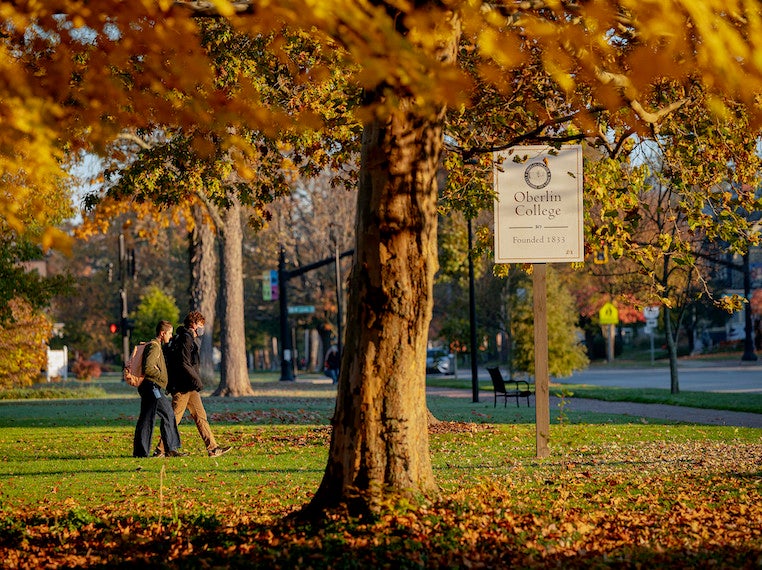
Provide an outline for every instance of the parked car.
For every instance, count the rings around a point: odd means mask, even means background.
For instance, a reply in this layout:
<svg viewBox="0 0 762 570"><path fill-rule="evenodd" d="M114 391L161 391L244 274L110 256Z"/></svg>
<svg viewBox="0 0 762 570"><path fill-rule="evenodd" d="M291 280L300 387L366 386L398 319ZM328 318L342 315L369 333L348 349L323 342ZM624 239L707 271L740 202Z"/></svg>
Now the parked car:
<svg viewBox="0 0 762 570"><path fill-rule="evenodd" d="M454 355L441 348L433 348L427 350L426 367L426 373L455 374L455 366Z"/></svg>

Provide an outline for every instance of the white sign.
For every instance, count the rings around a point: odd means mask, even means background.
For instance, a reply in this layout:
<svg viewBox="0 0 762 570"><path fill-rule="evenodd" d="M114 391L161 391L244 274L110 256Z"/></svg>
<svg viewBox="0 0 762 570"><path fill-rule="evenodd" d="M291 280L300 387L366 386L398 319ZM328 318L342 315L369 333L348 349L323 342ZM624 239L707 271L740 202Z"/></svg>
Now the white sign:
<svg viewBox="0 0 762 570"><path fill-rule="evenodd" d="M660 312L660 306L645 306L642 311L644 316L647 320L658 319Z"/></svg>
<svg viewBox="0 0 762 570"><path fill-rule="evenodd" d="M65 345L62 350L55 350L47 349L47 365L46 378L49 383L52 378L59 378L66 380L68 377L67 371L68 367L68 351Z"/></svg>
<svg viewBox="0 0 762 570"><path fill-rule="evenodd" d="M580 145L565 145L558 150L552 147L541 145L517 146L494 155L495 163L494 181L496 193L495 211L495 263L556 262L584 261L583 207L583 179L582 150Z"/></svg>

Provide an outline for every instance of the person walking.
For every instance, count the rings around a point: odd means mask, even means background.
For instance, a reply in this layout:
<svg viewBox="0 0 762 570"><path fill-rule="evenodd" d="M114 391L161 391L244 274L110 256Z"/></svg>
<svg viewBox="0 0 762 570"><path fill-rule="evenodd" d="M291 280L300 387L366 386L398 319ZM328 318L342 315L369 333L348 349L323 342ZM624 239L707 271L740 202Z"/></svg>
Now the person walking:
<svg viewBox="0 0 762 570"><path fill-rule="evenodd" d="M160 417L160 428L161 440L166 441L167 456L183 456L188 455L180 450L181 442L170 401L163 392L167 387L168 383L167 367L162 349L162 345L167 343L172 337L173 326L170 322L163 320L157 324L156 331L157 336L148 343L143 353L143 365L144 381L137 387L141 398L140 414L136 426L133 444L133 457L149 457L156 415Z"/></svg>
<svg viewBox="0 0 762 570"><path fill-rule="evenodd" d="M332 345L327 352L324 361L324 369L327 376L331 378L333 384L337 384L340 370L340 357L337 345Z"/></svg>
<svg viewBox="0 0 762 570"><path fill-rule="evenodd" d="M228 452L233 447L218 445L210 427L207 415L200 394L203 384L200 374L200 350L195 340L204 334L205 317L199 311L191 311L185 318L182 326L178 327L176 335L167 350L169 365L169 391L172 395L172 406L178 425L181 421L187 408L206 447L209 457L216 457ZM165 448L161 439L155 454L160 455Z"/></svg>

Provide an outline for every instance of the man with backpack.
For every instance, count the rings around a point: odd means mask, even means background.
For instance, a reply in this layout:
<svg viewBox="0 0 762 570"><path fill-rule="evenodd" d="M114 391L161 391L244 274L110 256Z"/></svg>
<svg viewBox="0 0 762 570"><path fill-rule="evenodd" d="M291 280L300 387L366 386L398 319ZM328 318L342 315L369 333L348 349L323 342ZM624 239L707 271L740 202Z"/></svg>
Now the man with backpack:
<svg viewBox="0 0 762 570"><path fill-rule="evenodd" d="M172 336L172 323L162 320L157 324L156 331L157 336L145 345L142 356L142 371L144 378L137 388L141 398L140 414L137 423L134 437L133 452L133 457L149 457L156 415L160 416L160 424L161 440L165 442L168 449L166 456L184 456L188 454L180 451L180 438L170 401L163 392L167 387L168 383L167 367L162 349L162 345L168 342Z"/></svg>
<svg viewBox="0 0 762 570"><path fill-rule="evenodd" d="M181 421L187 408L211 457L217 457L231 450L231 446L219 447L209 425L206 411L201 400L200 391L204 388L200 373L200 354L196 339L204 334L205 317L199 311L192 311L185 317L183 326L178 327L177 333L167 347L165 352L169 371L169 391L172 396L172 404L177 424ZM160 456L165 452L161 439L154 455Z"/></svg>

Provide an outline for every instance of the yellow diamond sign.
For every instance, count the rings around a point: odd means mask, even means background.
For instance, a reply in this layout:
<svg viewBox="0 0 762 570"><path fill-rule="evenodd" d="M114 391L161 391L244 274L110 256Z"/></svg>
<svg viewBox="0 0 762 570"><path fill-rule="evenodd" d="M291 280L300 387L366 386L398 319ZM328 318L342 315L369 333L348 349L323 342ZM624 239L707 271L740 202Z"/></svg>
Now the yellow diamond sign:
<svg viewBox="0 0 762 570"><path fill-rule="evenodd" d="M599 310L599 320L601 325L615 325L619 323L618 312L617 308L610 302L608 302Z"/></svg>

